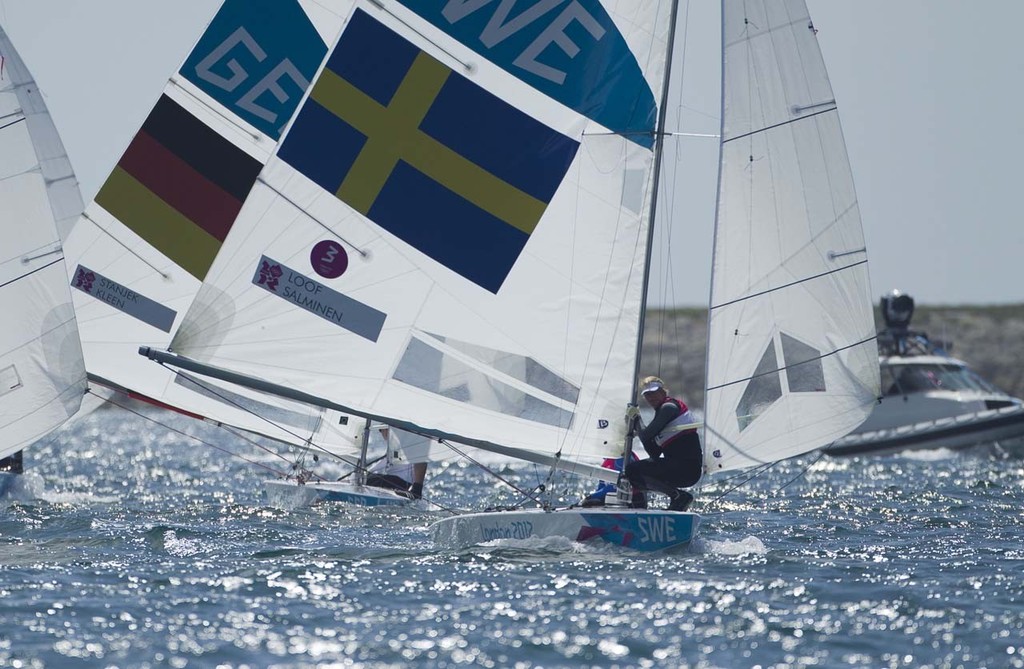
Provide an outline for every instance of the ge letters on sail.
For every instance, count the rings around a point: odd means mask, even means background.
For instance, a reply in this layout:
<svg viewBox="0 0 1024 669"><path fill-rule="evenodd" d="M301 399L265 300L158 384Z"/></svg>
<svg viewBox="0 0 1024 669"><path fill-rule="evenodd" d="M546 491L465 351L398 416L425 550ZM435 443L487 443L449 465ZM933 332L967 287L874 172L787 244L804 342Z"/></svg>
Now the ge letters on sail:
<svg viewBox="0 0 1024 669"><path fill-rule="evenodd" d="M183 76L244 120L274 139L281 137L284 126L291 117L327 51L327 47L301 7L295 0L227 0L179 71Z"/></svg>

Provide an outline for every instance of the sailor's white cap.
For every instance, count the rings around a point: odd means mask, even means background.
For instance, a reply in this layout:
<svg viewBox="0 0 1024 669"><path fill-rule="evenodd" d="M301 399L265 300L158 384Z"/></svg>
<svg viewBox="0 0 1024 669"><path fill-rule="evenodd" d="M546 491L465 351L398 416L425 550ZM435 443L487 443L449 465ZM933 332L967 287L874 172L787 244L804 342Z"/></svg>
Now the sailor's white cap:
<svg viewBox="0 0 1024 669"><path fill-rule="evenodd" d="M664 389L664 384L659 380L652 380L645 385L641 391L641 394L645 394L658 391Z"/></svg>

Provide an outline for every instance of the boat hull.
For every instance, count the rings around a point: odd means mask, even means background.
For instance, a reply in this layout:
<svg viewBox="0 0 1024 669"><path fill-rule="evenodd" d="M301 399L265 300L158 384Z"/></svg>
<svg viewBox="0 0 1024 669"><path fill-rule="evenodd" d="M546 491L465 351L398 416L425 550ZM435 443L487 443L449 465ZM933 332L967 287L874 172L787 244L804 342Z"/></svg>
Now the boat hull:
<svg viewBox="0 0 1024 669"><path fill-rule="evenodd" d="M966 413L951 417L905 425L899 427L855 433L836 441L824 449L830 456L843 456L870 453L880 454L901 450L928 449L961 449L983 444L1024 438L1024 407L1018 405L1000 409Z"/></svg>
<svg viewBox="0 0 1024 669"><path fill-rule="evenodd" d="M615 508L573 508L550 510L536 509L488 512L457 515L439 520L431 525L430 531L435 544L441 547L458 549L500 539L519 539L563 537L579 542L607 543L641 551L655 551L685 547L696 534L700 519L697 514L659 510Z"/></svg>
<svg viewBox="0 0 1024 669"><path fill-rule="evenodd" d="M396 506L408 504L411 500L407 497L386 489L341 482L309 482L300 484L293 480L269 480L264 483L268 500L279 505L293 507L304 506L319 502L337 502L363 506Z"/></svg>

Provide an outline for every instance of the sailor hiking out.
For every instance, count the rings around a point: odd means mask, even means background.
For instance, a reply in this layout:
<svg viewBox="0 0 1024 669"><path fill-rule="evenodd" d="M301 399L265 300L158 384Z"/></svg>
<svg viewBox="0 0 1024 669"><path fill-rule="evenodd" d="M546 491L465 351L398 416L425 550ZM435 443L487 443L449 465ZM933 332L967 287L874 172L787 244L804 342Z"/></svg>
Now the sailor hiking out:
<svg viewBox="0 0 1024 669"><path fill-rule="evenodd" d="M630 412L634 429L639 429L639 437L650 458L627 464L625 475L634 490L659 492L670 497L668 510L685 511L693 501L693 494L683 489L692 486L701 478L703 466L702 446L696 428L689 426L696 422L686 404L680 400L669 396L667 387L659 377L649 376L642 380L642 397L656 412L650 424L644 425L637 408L632 406Z"/></svg>

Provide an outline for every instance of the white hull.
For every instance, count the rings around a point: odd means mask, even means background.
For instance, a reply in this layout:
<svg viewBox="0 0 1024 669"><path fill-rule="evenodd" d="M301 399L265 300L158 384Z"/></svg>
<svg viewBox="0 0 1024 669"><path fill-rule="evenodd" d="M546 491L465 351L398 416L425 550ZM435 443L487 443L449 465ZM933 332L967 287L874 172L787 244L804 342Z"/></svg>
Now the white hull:
<svg viewBox="0 0 1024 669"><path fill-rule="evenodd" d="M885 395L862 425L848 435L836 441L824 450L831 455L848 455L920 449L961 449L977 445L1024 438L1024 406L1019 399L998 391L957 359L933 355L883 357L880 361ZM925 388L900 386L895 380L907 376L918 384L934 384Z"/></svg>
<svg viewBox="0 0 1024 669"><path fill-rule="evenodd" d="M386 489L341 482L311 482L300 484L293 480L269 480L264 483L268 500L274 505L291 508L305 506L318 502L340 502L363 506L394 506L408 504L411 500L407 497Z"/></svg>
<svg viewBox="0 0 1024 669"><path fill-rule="evenodd" d="M826 454L837 456L867 453L882 453L900 450L929 449L960 449L994 442L1014 440L1024 438L1024 406L1017 405L1000 409L966 413L939 419L907 424L896 427L855 433L836 441L825 449Z"/></svg>
<svg viewBox="0 0 1024 669"><path fill-rule="evenodd" d="M585 509L581 508L546 510L538 509L486 512L452 516L433 523L430 527L431 535L437 546L458 549L499 539L518 539L564 537L574 541L613 544L641 551L654 551L684 547L694 538L701 516L688 512L604 507Z"/></svg>

